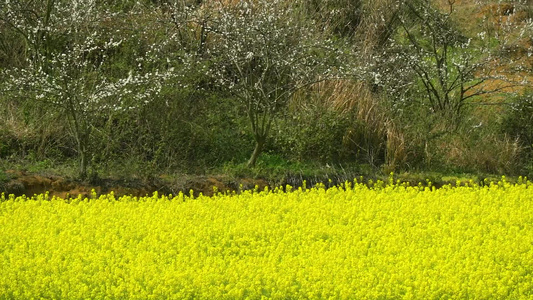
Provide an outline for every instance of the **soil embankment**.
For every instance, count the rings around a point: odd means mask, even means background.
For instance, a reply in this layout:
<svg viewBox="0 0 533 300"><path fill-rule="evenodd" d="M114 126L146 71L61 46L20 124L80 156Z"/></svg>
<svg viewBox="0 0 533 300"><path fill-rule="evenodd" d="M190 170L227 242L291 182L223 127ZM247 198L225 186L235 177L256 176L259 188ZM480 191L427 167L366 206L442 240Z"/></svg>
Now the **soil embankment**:
<svg viewBox="0 0 533 300"><path fill-rule="evenodd" d="M11 194L18 196L26 195L28 197L48 192L50 197L55 196L66 199L81 196L91 198L93 189L97 195L113 192L115 196L131 196L140 197L152 194L157 191L159 195L176 195L181 192L188 195L192 192L195 197L200 195L211 196L218 192L237 192L256 189L263 190L268 186L269 188L290 186L294 189L302 186L311 187L322 183L327 188L340 185L346 182L353 182L354 178L359 182L364 182L370 187L381 187L390 182L390 178L386 176L369 176L365 177L354 174L332 174L321 176L306 176L295 174L287 174L282 181L269 181L264 179L236 178L224 175L204 176L185 175L176 177L162 176L150 180L132 179L99 179L92 182L85 182L52 175L46 175L30 173L23 171L7 170L5 174L7 179L0 181L0 193ZM493 176L485 177L479 176L461 177L444 177L435 175L427 177L420 177L421 175L407 173L396 175L393 182L407 184L411 186L428 186L439 188L445 185L467 185L476 184L483 185L489 182L498 182L500 178ZM517 180L511 179L511 183Z"/></svg>
<svg viewBox="0 0 533 300"><path fill-rule="evenodd" d="M76 197L80 195L83 197L91 197L93 189L97 195L113 192L117 196L129 195L138 197L148 195L152 195L156 191L160 194L177 194L181 191L189 196L191 189L196 197L200 194L210 196L217 192L235 191L258 188L263 189L267 186L267 182L260 179L241 179L237 180L226 178L222 176L209 177L205 176L186 177L177 179L165 178L163 177L149 180L133 179L99 179L92 182L85 182L61 177L53 175L47 175L33 174L22 171L9 170L5 172L8 179L0 184L0 193L11 194L18 196L25 195L29 197L34 195L48 192L50 196L55 196L63 198Z"/></svg>

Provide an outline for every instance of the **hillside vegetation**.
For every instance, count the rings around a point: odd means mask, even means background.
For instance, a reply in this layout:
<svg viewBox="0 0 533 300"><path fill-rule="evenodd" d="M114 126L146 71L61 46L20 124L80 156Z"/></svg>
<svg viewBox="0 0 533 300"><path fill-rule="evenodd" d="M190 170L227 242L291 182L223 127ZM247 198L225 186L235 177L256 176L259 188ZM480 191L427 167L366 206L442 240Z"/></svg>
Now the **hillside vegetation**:
<svg viewBox="0 0 533 300"><path fill-rule="evenodd" d="M230 173L236 176L271 176L344 174L348 177L363 173L420 172L533 175L533 5L531 1L329 0L220 1L156 0L82 0L0 1L0 171L17 168L93 180L112 177L152 177L161 175Z"/></svg>

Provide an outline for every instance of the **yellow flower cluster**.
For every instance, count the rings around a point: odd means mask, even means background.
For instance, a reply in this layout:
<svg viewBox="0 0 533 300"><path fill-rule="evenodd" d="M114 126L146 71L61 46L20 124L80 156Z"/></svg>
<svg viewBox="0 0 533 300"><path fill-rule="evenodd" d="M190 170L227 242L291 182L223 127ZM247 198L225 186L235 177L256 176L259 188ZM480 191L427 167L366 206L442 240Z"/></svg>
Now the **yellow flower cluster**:
<svg viewBox="0 0 533 300"><path fill-rule="evenodd" d="M59 199L41 195L31 198L2 196L0 204L0 299L334 299L533 299L533 183L512 184L501 182L485 186L446 187L438 189L392 185L376 185L372 188L356 183L326 190L322 187L289 191L259 191L194 198L183 196L123 197L116 200L113 194L87 199Z"/></svg>

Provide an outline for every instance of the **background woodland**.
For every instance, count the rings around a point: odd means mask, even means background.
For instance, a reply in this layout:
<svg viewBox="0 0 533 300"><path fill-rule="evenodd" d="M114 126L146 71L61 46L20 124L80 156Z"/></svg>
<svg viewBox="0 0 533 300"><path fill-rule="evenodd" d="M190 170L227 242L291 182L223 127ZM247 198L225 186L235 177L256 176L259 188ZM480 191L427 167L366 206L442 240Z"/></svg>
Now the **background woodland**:
<svg viewBox="0 0 533 300"><path fill-rule="evenodd" d="M533 175L533 1L385 0L166 1L96 0L1 0L0 5L0 155L1 169L25 169L35 172L50 172L82 179L146 177L168 174L209 174L226 173L238 176L276 176L343 173L347 177L364 173L423 172Z"/></svg>

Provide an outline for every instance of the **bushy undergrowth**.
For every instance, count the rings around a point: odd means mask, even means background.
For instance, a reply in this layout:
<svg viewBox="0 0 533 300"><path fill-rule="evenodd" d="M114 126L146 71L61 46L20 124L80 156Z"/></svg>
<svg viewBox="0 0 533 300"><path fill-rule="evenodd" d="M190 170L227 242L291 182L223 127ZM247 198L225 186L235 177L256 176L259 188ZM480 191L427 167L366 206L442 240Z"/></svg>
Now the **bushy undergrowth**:
<svg viewBox="0 0 533 300"><path fill-rule="evenodd" d="M533 111L530 91L512 99L506 92L521 93L518 85L500 89L499 83L514 79L527 84L531 40L520 38L529 36L531 8L522 1L483 1L475 4L451 3L445 8L428 0L336 1L266 1L261 6L252 1L131 1L97 1L82 3L62 0L21 3L5 1L0 12L0 158L15 167L31 170L54 169L59 172L83 166L79 176L156 176L163 173L205 173L224 169L231 174L260 174L267 170L275 180L301 166L316 166L318 174L330 166L359 164L375 171L422 171L533 174ZM285 69L272 71L271 67L286 60L288 54L318 41L329 42L308 53L318 56L314 62L306 53ZM243 166L259 140L265 155L254 171ZM313 76L306 71L293 78L287 75L297 66L323 70ZM485 69L504 72L486 78ZM260 27L240 26L250 21L262 23ZM302 28L301 34L290 39L285 37ZM280 50L277 57L266 58L272 50ZM347 58L333 64L329 56ZM242 59L245 65L231 65ZM498 93L492 99L491 87ZM264 116L264 122L258 122L257 116ZM265 131L258 135L258 124ZM502 102L513 104L503 109ZM290 22L292 29L282 27Z"/></svg>
<svg viewBox="0 0 533 300"><path fill-rule="evenodd" d="M522 96L515 97L512 101L503 122L503 129L504 133L515 139L516 143L522 147L523 153L521 160L523 168L523 173L533 174L533 91L531 90L525 92Z"/></svg>

